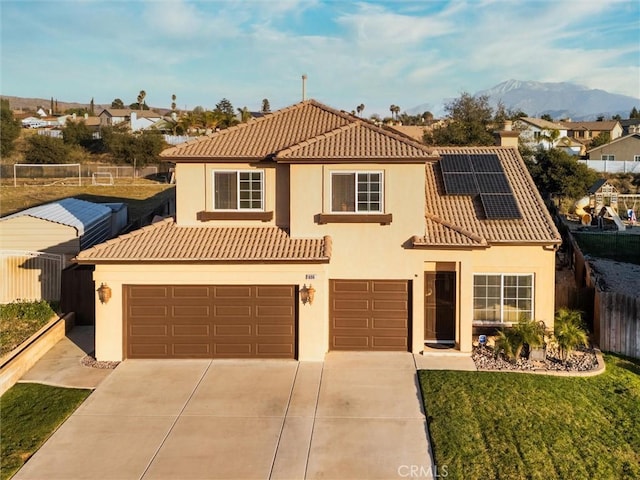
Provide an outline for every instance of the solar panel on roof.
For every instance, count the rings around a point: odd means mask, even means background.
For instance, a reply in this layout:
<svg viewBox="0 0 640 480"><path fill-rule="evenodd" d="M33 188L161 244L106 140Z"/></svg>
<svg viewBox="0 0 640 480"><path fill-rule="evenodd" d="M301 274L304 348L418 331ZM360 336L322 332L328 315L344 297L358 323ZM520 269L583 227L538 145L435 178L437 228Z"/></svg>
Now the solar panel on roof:
<svg viewBox="0 0 640 480"><path fill-rule="evenodd" d="M478 189L474 174L472 173L443 173L443 176L445 188L445 192L450 195L474 195L478 193Z"/></svg>
<svg viewBox="0 0 640 480"><path fill-rule="evenodd" d="M472 167L475 172L494 173L503 173L504 171L500 161L496 154L474 154L469 156Z"/></svg>
<svg viewBox="0 0 640 480"><path fill-rule="evenodd" d="M440 165L443 172L452 172L469 173L473 171L469 160L469 156L465 154L446 154L441 156Z"/></svg>
<svg viewBox="0 0 640 480"><path fill-rule="evenodd" d="M514 196L511 194L481 194L480 197L487 219L516 219L521 218L521 214Z"/></svg>
<svg viewBox="0 0 640 480"><path fill-rule="evenodd" d="M479 189L479 193L503 193L505 194L512 193L512 190L505 174L503 173L475 173L475 175Z"/></svg>

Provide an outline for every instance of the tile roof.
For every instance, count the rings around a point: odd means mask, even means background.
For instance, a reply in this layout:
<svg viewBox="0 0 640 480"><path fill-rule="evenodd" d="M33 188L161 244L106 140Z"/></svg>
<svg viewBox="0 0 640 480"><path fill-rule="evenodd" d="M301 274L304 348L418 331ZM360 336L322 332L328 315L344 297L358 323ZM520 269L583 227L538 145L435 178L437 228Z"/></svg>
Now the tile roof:
<svg viewBox="0 0 640 480"><path fill-rule="evenodd" d="M562 122L565 127L569 130L578 130L601 131L612 131L619 122L615 120L611 121L600 121L578 122L572 122L568 121Z"/></svg>
<svg viewBox="0 0 640 480"><path fill-rule="evenodd" d="M80 252L76 258L76 262L84 264L142 262L264 262L275 261L298 262L328 262L331 254L331 238L327 236L320 238L293 239L284 231L277 227L188 227L176 225L173 219L167 219Z"/></svg>
<svg viewBox="0 0 640 480"><path fill-rule="evenodd" d="M72 227L76 229L78 236L82 236L86 231L106 218L111 216L113 210L107 206L73 198L66 198L58 201L30 208L1 218L0 221L4 221L13 218L24 216L29 216L64 225Z"/></svg>
<svg viewBox="0 0 640 480"><path fill-rule="evenodd" d="M541 129L554 130L566 130L567 128L566 126L560 123L553 122L533 117L522 117L517 120L519 121L528 123Z"/></svg>
<svg viewBox="0 0 640 480"><path fill-rule="evenodd" d="M175 161L217 161L238 161L274 159L278 161L287 161L317 159L351 160L365 156L380 159L415 159L419 157L428 157L430 150L420 143L378 127L353 115L333 109L314 100L307 100L292 106L236 126L169 148L161 153L162 157Z"/></svg>
<svg viewBox="0 0 640 480"><path fill-rule="evenodd" d="M363 161L397 159L412 159L416 161L422 161L433 156L430 149L423 144L411 139L376 126L370 123L358 120L352 123L347 124L281 151L275 156L276 160L315 160L330 161L334 159Z"/></svg>
<svg viewBox="0 0 640 480"><path fill-rule="evenodd" d="M465 195L446 195L439 162L426 162L425 235L413 237L413 246L420 247L456 248L461 247L486 247L493 244L560 244L561 238L523 162L516 149L501 147L438 147L438 154L496 154L500 160L517 202L522 218L518 219L489 220L485 218L484 211L477 197Z"/></svg>

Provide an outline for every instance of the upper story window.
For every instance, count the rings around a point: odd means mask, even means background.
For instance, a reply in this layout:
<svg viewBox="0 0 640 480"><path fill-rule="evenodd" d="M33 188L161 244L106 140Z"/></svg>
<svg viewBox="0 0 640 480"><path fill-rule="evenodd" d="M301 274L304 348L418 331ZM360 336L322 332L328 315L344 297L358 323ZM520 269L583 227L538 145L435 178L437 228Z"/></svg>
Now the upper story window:
<svg viewBox="0 0 640 480"><path fill-rule="evenodd" d="M636 162L640 162L640 155L634 155L634 161Z"/></svg>
<svg viewBox="0 0 640 480"><path fill-rule="evenodd" d="M213 172L213 189L214 195L213 204L214 210L264 210L264 190L263 171L256 170L246 171L240 170L238 171L217 171Z"/></svg>
<svg viewBox="0 0 640 480"><path fill-rule="evenodd" d="M606 161L611 161L615 160L615 155L609 154L605 154L601 155L601 160Z"/></svg>
<svg viewBox="0 0 640 480"><path fill-rule="evenodd" d="M383 176L382 172L331 172L331 213L379 213L383 212Z"/></svg>

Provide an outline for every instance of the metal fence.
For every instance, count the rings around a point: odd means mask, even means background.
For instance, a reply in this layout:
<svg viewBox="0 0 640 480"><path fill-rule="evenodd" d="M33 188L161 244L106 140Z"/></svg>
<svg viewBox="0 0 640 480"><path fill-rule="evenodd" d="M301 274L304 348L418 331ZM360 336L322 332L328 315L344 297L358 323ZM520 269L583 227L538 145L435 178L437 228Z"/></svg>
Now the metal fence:
<svg viewBox="0 0 640 480"><path fill-rule="evenodd" d="M7 303L19 300L41 300L56 301L60 300L62 261L61 255L50 254L41 252L21 251L6 251L0 251L0 259L2 284L0 286L0 303Z"/></svg>
<svg viewBox="0 0 640 480"><path fill-rule="evenodd" d="M573 234L579 246L583 253L596 257L605 258L617 261L636 264L640 265L640 235L634 235L627 233L612 232L600 233L574 232ZM640 229L639 225L633 228Z"/></svg>
<svg viewBox="0 0 640 480"><path fill-rule="evenodd" d="M585 164L590 168L599 172L614 173L640 173L640 162L636 161L610 160L580 160L578 161Z"/></svg>

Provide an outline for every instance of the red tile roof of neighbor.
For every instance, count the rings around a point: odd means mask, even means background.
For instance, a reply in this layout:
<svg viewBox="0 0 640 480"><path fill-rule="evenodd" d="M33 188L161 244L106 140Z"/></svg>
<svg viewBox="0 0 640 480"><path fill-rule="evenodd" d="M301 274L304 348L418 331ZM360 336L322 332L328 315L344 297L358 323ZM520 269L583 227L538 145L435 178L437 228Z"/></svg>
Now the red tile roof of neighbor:
<svg viewBox="0 0 640 480"><path fill-rule="evenodd" d="M166 219L80 252L76 258L78 263L121 263L142 261L147 262L254 262L276 261L297 262L328 262L331 254L331 237L311 239L293 239L279 227L189 227L177 226L172 219Z"/></svg>
<svg viewBox="0 0 640 480"><path fill-rule="evenodd" d="M420 143L384 129L350 114L333 109L314 100L307 100L257 119L169 148L161 153L162 157L175 161L201 161L205 159L212 161L258 161L272 159L276 161L333 160L354 160L367 156L366 160L391 159L413 161L420 157L426 158L431 156L431 149Z"/></svg>
<svg viewBox="0 0 640 480"><path fill-rule="evenodd" d="M410 139L310 100L238 126L165 150L163 157L177 161L214 162L218 161L335 162L419 162L425 164L425 214L424 235L413 236L413 246L419 248L486 248L493 244L524 244L555 245L560 243L560 236L517 150L504 147L439 147L436 151ZM171 220L166 220L83 251L77 257L78 263L169 262L328 262L331 255L331 238L292 238L279 227L179 227ZM487 219L477 196L446 195L439 163L439 154L497 154L512 190L522 218L512 219Z"/></svg>

